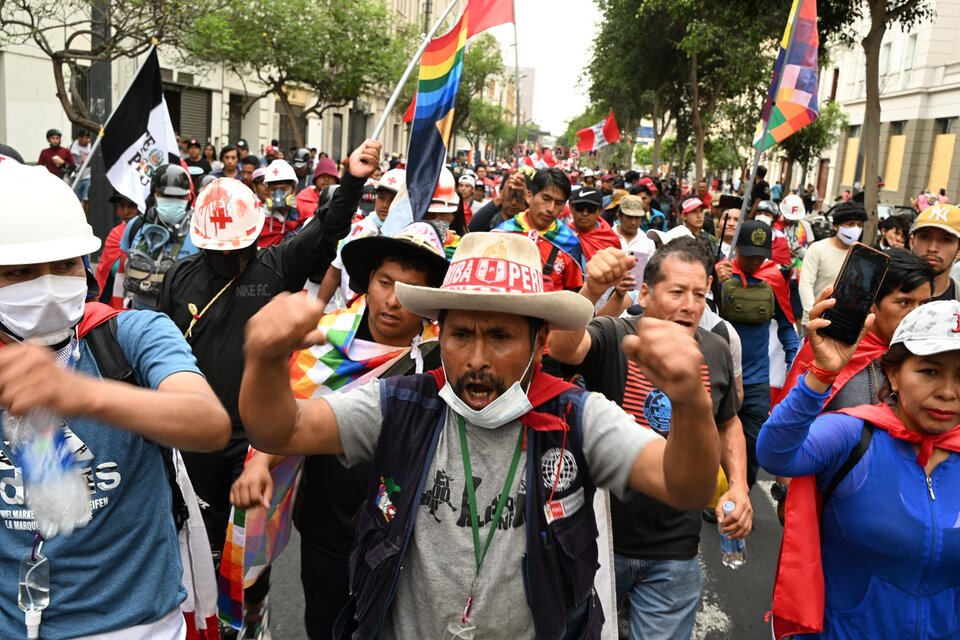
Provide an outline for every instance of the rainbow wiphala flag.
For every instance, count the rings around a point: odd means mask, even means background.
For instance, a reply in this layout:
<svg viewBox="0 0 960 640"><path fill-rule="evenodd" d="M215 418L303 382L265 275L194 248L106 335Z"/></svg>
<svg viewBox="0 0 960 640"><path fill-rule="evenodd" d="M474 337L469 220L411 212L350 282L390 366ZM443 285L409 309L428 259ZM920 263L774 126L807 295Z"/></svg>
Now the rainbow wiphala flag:
<svg viewBox="0 0 960 640"><path fill-rule="evenodd" d="M816 0L793 0L790 16L781 43L779 54L774 69L769 95L763 111L763 122L768 123L766 136L761 141L759 131L754 144L760 151L764 151L814 121L818 116L818 52L817 11Z"/></svg>

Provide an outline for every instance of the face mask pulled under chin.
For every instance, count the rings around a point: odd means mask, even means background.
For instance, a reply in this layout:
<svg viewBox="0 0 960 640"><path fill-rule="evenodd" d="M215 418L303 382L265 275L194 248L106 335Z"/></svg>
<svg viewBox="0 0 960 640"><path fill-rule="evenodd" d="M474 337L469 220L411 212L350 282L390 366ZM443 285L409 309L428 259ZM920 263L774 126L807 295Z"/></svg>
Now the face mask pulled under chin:
<svg viewBox="0 0 960 640"><path fill-rule="evenodd" d="M443 399L452 410L472 425L485 429L495 429L521 417L533 409L526 392L522 387L519 380L512 385L502 394L481 410L475 410L468 406L456 393L451 385L444 369L446 382L439 392L439 396ZM533 355L521 377L521 381L526 376L533 362Z"/></svg>
<svg viewBox="0 0 960 640"><path fill-rule="evenodd" d="M47 346L57 344L67 339L83 317L87 288L85 277L45 275L34 279L0 288L0 329L15 339Z"/></svg>
<svg viewBox="0 0 960 640"><path fill-rule="evenodd" d="M837 231L837 235L845 245L852 245L860 239L863 229L860 227L846 227L840 226Z"/></svg>

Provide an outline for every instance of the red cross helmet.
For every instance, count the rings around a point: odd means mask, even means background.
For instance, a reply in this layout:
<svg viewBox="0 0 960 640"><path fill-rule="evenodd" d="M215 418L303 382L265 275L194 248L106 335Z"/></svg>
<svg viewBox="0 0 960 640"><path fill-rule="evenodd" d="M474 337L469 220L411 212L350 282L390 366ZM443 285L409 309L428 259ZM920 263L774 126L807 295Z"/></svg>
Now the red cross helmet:
<svg viewBox="0 0 960 640"><path fill-rule="evenodd" d="M436 188L431 200L428 211L435 213L456 213L460 201L460 197L456 190L456 181L450 170L444 167L441 171Z"/></svg>
<svg viewBox="0 0 960 640"><path fill-rule="evenodd" d="M298 179L292 166L286 160L278 159L270 163L265 172L265 183L272 183L290 181L296 183Z"/></svg>
<svg viewBox="0 0 960 640"><path fill-rule="evenodd" d="M398 193L405 184L405 170L395 168L384 173L376 184L376 189L386 189Z"/></svg>
<svg viewBox="0 0 960 640"><path fill-rule="evenodd" d="M256 242L264 223L265 217L256 197L250 189L240 181L232 178L217 178L200 192L195 203L191 221L190 232L191 240L198 248L224 251L242 249Z"/></svg>

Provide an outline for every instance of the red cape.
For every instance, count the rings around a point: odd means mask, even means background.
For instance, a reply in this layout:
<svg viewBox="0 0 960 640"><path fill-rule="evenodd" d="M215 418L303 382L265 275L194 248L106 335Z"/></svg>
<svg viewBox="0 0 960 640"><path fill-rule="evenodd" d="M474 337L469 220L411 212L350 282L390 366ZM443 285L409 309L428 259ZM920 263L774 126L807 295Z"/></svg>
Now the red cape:
<svg viewBox="0 0 960 640"><path fill-rule="evenodd" d="M845 384L853 377L885 353L889 345L885 343L873 332L868 332L861 341L850 361L841 371L833 385L825 405L829 403ZM805 373L814 360L813 350L808 340L804 339L803 345L786 376L785 382L781 390L773 399L774 404L779 403L796 384L799 377Z"/></svg>
<svg viewBox="0 0 960 640"><path fill-rule="evenodd" d="M776 573L771 618L774 637L778 640L793 634L820 633L823 627L824 601L824 578L821 552L820 525L822 513L822 497L818 494L815 476L802 476L791 480L785 508L785 523ZM934 436L925 436L907 429L888 406L884 403L876 405L864 405L843 409L838 412L862 419L885 431L893 438L921 445L917 460L918 465L925 466L934 447L960 453L960 425L945 433Z"/></svg>
<svg viewBox="0 0 960 640"><path fill-rule="evenodd" d="M782 311L787 319L791 324L795 323L795 317L791 305L789 289L779 268L775 263L768 259L764 261L759 269L749 276L769 284ZM744 287L747 288L747 275L742 271L736 259L732 263L732 272L740 277Z"/></svg>
<svg viewBox="0 0 960 640"><path fill-rule="evenodd" d="M587 233L582 233L578 231L573 224L568 225L578 237L585 262L589 261L593 256L597 252L604 248L611 247L619 249L621 246L619 237L609 224L603 218L599 218L597 228Z"/></svg>
<svg viewBox="0 0 960 640"><path fill-rule="evenodd" d="M537 407L558 396L565 391L576 388L575 386L555 377L542 372L542 366L537 363L527 395L532 406ZM519 419L524 426L538 431L567 430L568 426L565 419L561 417L534 411L530 411ZM442 388L445 383L445 375L442 367L428 372L435 378L438 388ZM566 407L569 413L570 407Z"/></svg>

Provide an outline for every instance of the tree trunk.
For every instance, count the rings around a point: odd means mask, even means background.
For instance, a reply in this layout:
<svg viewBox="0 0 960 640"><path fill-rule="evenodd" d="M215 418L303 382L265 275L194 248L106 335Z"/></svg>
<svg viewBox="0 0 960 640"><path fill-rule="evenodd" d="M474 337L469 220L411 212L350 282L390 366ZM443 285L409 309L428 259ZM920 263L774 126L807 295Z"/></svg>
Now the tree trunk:
<svg viewBox="0 0 960 640"><path fill-rule="evenodd" d="M879 174L880 123L881 114L879 90L879 58L882 41L886 29L887 11L887 0L870 0L870 30L861 42L865 56L866 101L861 136L864 161L864 174L863 178L864 204L868 217L863 234L864 242L870 244L876 235L877 225L878 184L876 179Z"/></svg>
<svg viewBox="0 0 960 640"><path fill-rule="evenodd" d="M56 94L60 102L65 114L72 123L90 131L95 137L98 133L101 125L89 118L85 117L76 110L71 99L71 94L67 87L63 71L63 61L58 58L54 57L52 61L56 87Z"/></svg>
<svg viewBox="0 0 960 640"><path fill-rule="evenodd" d="M690 77L692 96L691 105L692 119L695 141L695 179L697 183L701 180L703 173L703 167L705 151L705 141L704 128L699 104L700 94L698 80L698 72L697 68L698 60L698 56L696 50L691 54L690 69Z"/></svg>
<svg viewBox="0 0 960 640"><path fill-rule="evenodd" d="M794 161L787 159L787 167L784 176L782 177L781 184L783 188L783 193L790 193L790 186L792 181L793 175L793 171Z"/></svg>
<svg viewBox="0 0 960 640"><path fill-rule="evenodd" d="M660 104L659 91L654 91L653 96L652 124L653 134L652 166L651 169L655 175L659 172L660 149L663 133L659 125L660 109Z"/></svg>
<svg viewBox="0 0 960 640"><path fill-rule="evenodd" d="M285 115L290 123L293 135L295 145L298 149L304 147L304 143L300 127L298 126L298 121L293 112L287 95L281 85L274 86L274 92L279 98Z"/></svg>

